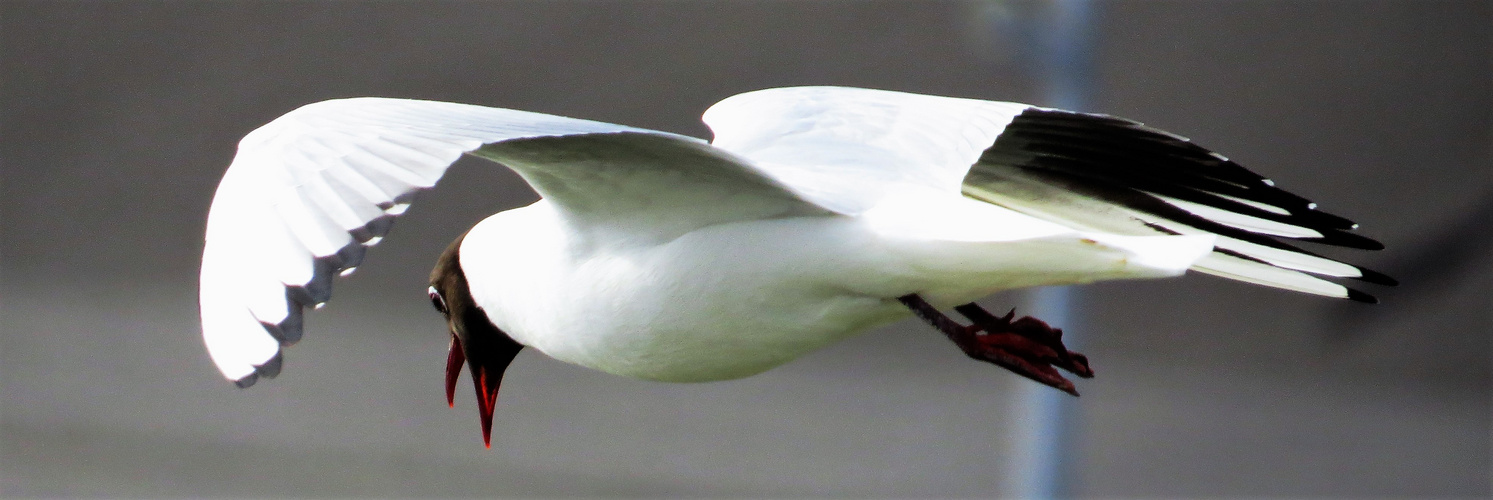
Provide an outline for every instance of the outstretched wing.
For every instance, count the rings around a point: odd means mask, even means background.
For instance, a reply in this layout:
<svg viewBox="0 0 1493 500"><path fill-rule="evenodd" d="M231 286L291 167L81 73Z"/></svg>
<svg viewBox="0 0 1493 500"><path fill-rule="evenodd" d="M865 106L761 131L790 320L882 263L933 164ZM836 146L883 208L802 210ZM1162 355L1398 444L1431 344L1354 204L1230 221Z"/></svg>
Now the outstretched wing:
<svg viewBox="0 0 1493 500"><path fill-rule="evenodd" d="M1075 229L1127 235L1217 234L1216 250L1194 266L1195 270L1238 280L1321 295L1373 302L1369 295L1313 275L1348 278L1389 285L1395 281L1376 272L1328 259L1281 241L1285 238L1363 249L1380 249L1383 245L1350 231L1357 226L1346 219L1316 210L1313 203L1278 188L1268 180L1183 138L1123 119L1016 104L841 87L800 87L761 90L734 96L714 105L703 118L716 134L713 144L750 160L812 201L845 213L862 213L895 192L927 188L954 196L960 194Z"/></svg>
<svg viewBox="0 0 1493 500"><path fill-rule="evenodd" d="M1317 276L1347 278L1393 286L1394 279L1370 270L1329 259L1284 242L1282 238L1367 250L1383 249L1381 243L1352 232L1358 225L1341 217L1316 210L1316 204L1275 186L1273 182L1182 137L1119 118L1033 107L1016 116L970 170L962 185L965 195L1073 227L1129 235L1182 234L1217 234L1214 252L1194 265L1193 270L1237 280L1331 297L1377 302L1372 296Z"/></svg>
<svg viewBox="0 0 1493 500"><path fill-rule="evenodd" d="M248 134L218 188L209 214L199 287L204 339L211 357L224 375L243 387L280 372L281 348L301 338L303 306L320 306L330 298L332 277L357 267L367 248L379 242L419 190L432 187L464 152L495 159L516 170L549 202L557 205L574 231L623 230L638 238L667 238L709 224L801 213L825 213L741 161L694 138L612 124L519 111L449 103L375 98L325 101L299 108Z"/></svg>

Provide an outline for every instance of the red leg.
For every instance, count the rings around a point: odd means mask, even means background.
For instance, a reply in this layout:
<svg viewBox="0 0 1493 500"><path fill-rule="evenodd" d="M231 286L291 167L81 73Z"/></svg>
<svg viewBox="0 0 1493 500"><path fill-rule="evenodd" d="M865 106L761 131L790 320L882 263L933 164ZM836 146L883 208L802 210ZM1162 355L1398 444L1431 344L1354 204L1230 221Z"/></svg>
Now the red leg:
<svg viewBox="0 0 1493 500"><path fill-rule="evenodd" d="M973 325L963 326L939 311L915 293L898 299L918 316L937 328L972 358L992 363L1033 380L1077 396L1074 384L1059 373L1058 368L1083 378L1091 378L1093 373L1085 356L1067 349L1061 341L1062 332L1037 319L1028 316L1012 321L1014 310L1003 317L996 317L974 303L959 306L954 309L972 321Z"/></svg>

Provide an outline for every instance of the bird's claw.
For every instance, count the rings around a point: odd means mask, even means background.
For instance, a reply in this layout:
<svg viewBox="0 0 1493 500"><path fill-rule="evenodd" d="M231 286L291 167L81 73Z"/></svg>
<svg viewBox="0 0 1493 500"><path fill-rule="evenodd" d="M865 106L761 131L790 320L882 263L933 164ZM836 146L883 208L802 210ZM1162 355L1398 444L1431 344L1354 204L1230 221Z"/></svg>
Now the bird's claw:
<svg viewBox="0 0 1493 500"><path fill-rule="evenodd" d="M961 325L940 312L915 293L898 299L917 315L939 329L971 358L992 363L1035 381L1077 396L1075 385L1056 370L1061 369L1083 378L1092 378L1094 374L1083 354L1068 350L1061 340L1062 331L1030 316L1014 319L1014 309L1003 317L995 316L976 304L970 303L955 307L956 311L974 323L968 326Z"/></svg>
<svg viewBox="0 0 1493 500"><path fill-rule="evenodd" d="M1061 369L1082 378L1092 378L1094 374L1084 354L1068 350L1061 340L1063 330L1052 327L1039 319L1028 316L1013 320L1014 310L1002 317L997 317L975 304L971 303L954 308L958 312L975 323L967 328L965 334L953 339L970 357L995 364L1025 377L1074 395L1078 395L1073 383L1056 370Z"/></svg>

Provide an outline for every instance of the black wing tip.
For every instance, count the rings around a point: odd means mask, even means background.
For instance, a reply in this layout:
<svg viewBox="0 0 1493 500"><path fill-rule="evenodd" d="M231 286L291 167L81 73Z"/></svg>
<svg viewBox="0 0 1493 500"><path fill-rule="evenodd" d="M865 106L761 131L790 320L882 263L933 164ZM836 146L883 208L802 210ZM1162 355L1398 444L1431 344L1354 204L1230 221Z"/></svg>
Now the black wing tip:
<svg viewBox="0 0 1493 500"><path fill-rule="evenodd" d="M1131 120L1099 114L1032 108L1021 113L1007 128L1013 132L1003 151L999 140L986 151L990 156L1013 155L1029 162L1030 157L1052 156L1067 157L1076 146L1071 141L1043 142L1056 129L1076 127L1095 137L1104 136L1123 140L1134 147L1142 147L1143 141L1158 141L1165 144L1161 149L1147 149L1152 159L1167 158L1171 161L1184 161L1209 168L1199 170L1187 169L1184 178L1173 178L1179 172L1165 169L1148 171L1141 179L1149 184L1148 189L1182 187L1166 194L1236 212L1242 207L1237 202L1216 200L1212 203L1187 196L1192 190L1215 195L1213 188L1224 189L1221 193L1281 207L1291 212L1283 218L1265 214L1254 214L1263 218L1314 229L1325 234L1320 238L1303 238L1318 243L1367 250L1383 250L1384 244L1351 232L1359 226L1348 218L1317 210L1315 203L1288 191L1223 156L1194 144L1187 138ZM1054 158L1045 158L1046 163L1027 167L1066 171L1072 168L1054 163ZM1105 182L1120 182L1106 174L1091 172L1084 174ZM1038 148L1025 143L1031 141L1042 142ZM1212 185L1222 182L1233 186Z"/></svg>
<svg viewBox="0 0 1493 500"><path fill-rule="evenodd" d="M1347 298L1353 301L1368 304L1378 304L1380 301L1375 297L1369 294L1348 287L1347 292Z"/></svg>
<svg viewBox="0 0 1493 500"><path fill-rule="evenodd" d="M1043 122L1098 123L1126 126L1143 126L1144 124L1134 120L1103 113L1093 113L1032 106L1025 109L1018 115L1023 121L1039 123Z"/></svg>
<svg viewBox="0 0 1493 500"><path fill-rule="evenodd" d="M1324 226L1325 228L1343 231L1351 231L1357 229L1359 225L1353 221L1345 217L1322 211L1315 207L1315 203L1307 202L1305 210L1290 210L1294 216L1311 218L1314 223ZM1272 187L1271 189L1286 192L1280 188Z"/></svg>
<svg viewBox="0 0 1493 500"><path fill-rule="evenodd" d="M1315 243L1348 248L1372 251L1377 251L1382 250L1386 247L1380 242L1371 238L1341 230L1331 230L1322 232L1323 236L1318 238L1302 238L1301 241L1309 241Z"/></svg>
<svg viewBox="0 0 1493 500"><path fill-rule="evenodd" d="M1215 195L1223 194L1283 208L1290 213L1284 217L1261 214L1263 218L1320 231L1322 237L1291 239L1364 250L1383 250L1382 242L1351 232L1359 226L1347 218L1316 210L1316 203L1278 187L1275 183L1183 137L1130 120L1104 115L1030 107L1012 120L993 145L985 150L980 160L1010 164L1027 171L1035 171L1067 181L1088 185L1139 191L1151 190L1227 210L1250 212L1248 205ZM1207 231L1295 253L1317 256L1264 234L1238 228L1167 205L1163 206L1153 197L1130 197L1112 202L1167 219L1175 219ZM1168 164L1143 170L1127 179L1107 170L1095 170L1091 164L1123 152L1131 162L1166 160ZM1090 151L1072 144L1072 136L1125 142L1115 151ZM1392 287L1399 282L1382 273L1361 269L1359 280ZM1379 303L1373 295L1347 288L1346 298L1360 303ZM1186 195L1195 190L1215 196L1212 203ZM1178 170L1181 163L1208 168Z"/></svg>
<svg viewBox="0 0 1493 500"><path fill-rule="evenodd" d="M1399 286L1399 281L1388 275L1368 269L1359 267L1362 276L1355 278L1360 281L1386 286Z"/></svg>

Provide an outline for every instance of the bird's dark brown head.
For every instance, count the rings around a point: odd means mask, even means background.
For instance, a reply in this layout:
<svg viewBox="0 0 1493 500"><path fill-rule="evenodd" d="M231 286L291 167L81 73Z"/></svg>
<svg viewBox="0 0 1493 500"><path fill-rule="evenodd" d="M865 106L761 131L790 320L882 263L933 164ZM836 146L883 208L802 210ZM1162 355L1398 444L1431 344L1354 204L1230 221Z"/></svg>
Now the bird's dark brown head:
<svg viewBox="0 0 1493 500"><path fill-rule="evenodd" d="M497 393L505 370L523 346L513 340L490 321L485 312L473 299L461 264L460 247L465 238L465 233L450 244L440 257L431 273L428 293L434 307L446 317L451 338L446 369L446 391L449 404L454 407L455 384L463 363L469 366L476 391L484 442L490 448L491 425Z"/></svg>

